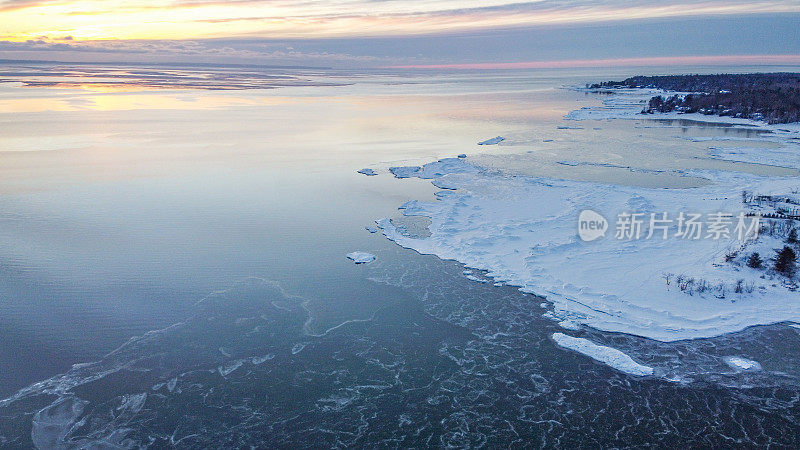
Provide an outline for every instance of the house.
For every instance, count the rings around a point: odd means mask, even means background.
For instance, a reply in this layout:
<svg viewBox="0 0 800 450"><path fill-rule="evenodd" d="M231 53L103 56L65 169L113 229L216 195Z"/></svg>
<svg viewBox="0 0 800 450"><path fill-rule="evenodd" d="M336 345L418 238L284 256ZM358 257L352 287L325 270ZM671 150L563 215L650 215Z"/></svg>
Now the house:
<svg viewBox="0 0 800 450"><path fill-rule="evenodd" d="M784 201L775 203L775 208L777 212L789 216L793 216L795 217L800 216L800 205L792 203L788 203Z"/></svg>

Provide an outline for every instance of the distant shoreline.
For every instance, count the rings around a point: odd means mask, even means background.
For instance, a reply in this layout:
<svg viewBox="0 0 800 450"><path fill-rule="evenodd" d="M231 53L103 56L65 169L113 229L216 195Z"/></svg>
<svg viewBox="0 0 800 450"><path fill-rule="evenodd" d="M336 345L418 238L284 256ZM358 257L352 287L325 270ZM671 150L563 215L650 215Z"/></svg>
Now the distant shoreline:
<svg viewBox="0 0 800 450"><path fill-rule="evenodd" d="M210 68L250 68L273 69L312 70L333 70L333 68L328 66L279 65L251 64L229 63L160 62L77 62L50 60L24 60L0 59L0 64L58 64L73 65L104 66L145 66L168 67L187 67Z"/></svg>
<svg viewBox="0 0 800 450"><path fill-rule="evenodd" d="M621 81L609 81L587 85L588 89L620 89L641 88L660 89L677 93L667 97L660 95L652 97L641 113L648 114L673 112L725 116L764 121L770 124L776 124L800 122L800 73L752 73L748 74L684 75L652 76L634 76Z"/></svg>

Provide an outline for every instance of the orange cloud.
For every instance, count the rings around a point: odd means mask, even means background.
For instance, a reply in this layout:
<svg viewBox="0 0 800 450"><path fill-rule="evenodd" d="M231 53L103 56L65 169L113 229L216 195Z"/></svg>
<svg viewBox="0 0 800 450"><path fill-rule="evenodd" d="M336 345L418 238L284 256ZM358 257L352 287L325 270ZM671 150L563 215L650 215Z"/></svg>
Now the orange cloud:
<svg viewBox="0 0 800 450"><path fill-rule="evenodd" d="M166 3L155 0L141 0L122 3L102 0L0 0L0 39L22 41L43 36L72 36L77 40L136 39L191 39L247 36L269 38L314 38L360 36L398 36L524 26L583 23L654 18L738 14L800 12L800 3L788 0L709 0L698 2L683 0L639 0L631 7L631 2L619 0L586 0L515 2L508 0L431 0L422 2L354 0L306 1L272 0L183 0Z"/></svg>

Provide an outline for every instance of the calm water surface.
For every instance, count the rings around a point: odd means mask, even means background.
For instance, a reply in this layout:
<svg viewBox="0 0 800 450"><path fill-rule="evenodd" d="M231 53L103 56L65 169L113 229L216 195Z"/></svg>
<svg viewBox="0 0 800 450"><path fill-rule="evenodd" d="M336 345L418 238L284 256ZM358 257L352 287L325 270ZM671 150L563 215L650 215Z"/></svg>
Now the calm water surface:
<svg viewBox="0 0 800 450"><path fill-rule="evenodd" d="M558 129L568 111L597 103L600 99L560 87L625 76L623 71L550 71L456 75L313 73L281 74L280 82L256 73L233 81L224 73L196 78L230 90L206 90L207 85L176 85L174 72L157 74L158 84L132 76L124 83L110 83L91 68L22 76L20 68L3 67L16 81L0 86L0 398L0 446L108 445L265 446L429 445L582 446L799 444L798 330L784 326L762 327L715 339L666 344L584 329L583 335L619 348L661 371L660 378L633 379L555 346L549 338L558 326L542 317L542 300L515 290L466 280L459 265L407 251L364 229L375 219L398 216L397 206L411 199L432 198L435 190L427 181L389 177L386 168L466 153L472 161L519 173L684 188L699 182L669 173L680 168L722 168L774 175L796 175L789 169L722 162L706 158L707 146L675 138L749 133L688 124L650 129L629 121L582 124L579 130ZM758 354L764 373L733 374L719 357L731 354ZM641 176L617 168L558 164L563 160L633 165L668 172ZM354 249L377 254L377 262L356 267L343 256ZM477 141L504 135L510 145L479 147ZM355 172L366 166L381 174L370 178ZM646 68L645 73L669 72L664 68Z"/></svg>

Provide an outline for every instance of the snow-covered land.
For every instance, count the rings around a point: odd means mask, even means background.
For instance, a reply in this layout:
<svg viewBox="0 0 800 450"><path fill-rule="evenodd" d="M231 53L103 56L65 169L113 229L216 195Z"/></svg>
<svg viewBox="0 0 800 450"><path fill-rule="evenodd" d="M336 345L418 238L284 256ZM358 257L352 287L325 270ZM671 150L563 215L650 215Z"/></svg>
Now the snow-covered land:
<svg viewBox="0 0 800 450"><path fill-rule="evenodd" d="M553 340L560 346L583 354L603 363L615 369L628 374L638 376L645 376L654 374L654 369L636 362L628 355L616 349L610 347L599 345L587 339L574 337L560 333L554 333L552 336Z"/></svg>
<svg viewBox="0 0 800 450"><path fill-rule="evenodd" d="M731 124L731 126L764 133L757 137L748 138L720 136L700 138L686 138L695 141L703 140L715 143L709 149L709 156L722 160L772 165L795 168L800 168L800 123L771 125L758 121L727 116L705 115L697 113L689 114L674 112L645 115L641 114L642 109L646 107L650 98L657 95L670 95L675 93L654 89L615 89L614 94L603 100L601 105L582 108L571 112L564 117L569 120L579 121L588 120L626 119L640 120L645 118L666 119L681 119L702 122ZM753 146L741 147L725 145L727 141L752 141Z"/></svg>
<svg viewBox="0 0 800 450"><path fill-rule="evenodd" d="M800 322L800 295L790 281L767 270L749 268L744 262L746 255L757 250L767 260L782 240L771 235L744 244L734 235L717 239L707 238L705 228L699 240L674 237L678 225L672 222L664 231L670 236L663 240L661 229L649 239L645 222L640 239L616 239L614 225L621 213L641 213L647 222L651 213L675 218L681 213L709 214L750 212L742 201L742 191L778 195L800 188L798 178L762 177L743 173L716 171L687 171L687 175L710 179L710 185L688 189L657 189L510 175L481 169L460 159L451 158L419 167L391 169L396 176L414 176L433 180L435 186L442 188L434 202L411 201L403 205L403 214L429 217L429 238L407 236L387 219L377 221L385 236L404 247L458 261L471 268L483 270L495 281L520 287L524 291L546 297L553 305L547 316L574 329L581 324L603 330L628 333L663 341L708 337L736 331L749 326L786 321ZM586 109L570 114L569 118L640 118L641 100L649 98L650 93L637 92L629 97L612 97L596 110ZM597 212L609 221L605 237L584 243L578 236L578 216L585 208ZM772 139L790 140L800 138L800 127L786 126L773 127L739 119L726 119L749 126L770 128ZM704 115L696 120L712 120Z"/></svg>

